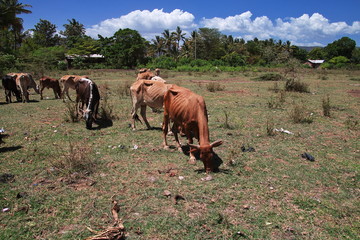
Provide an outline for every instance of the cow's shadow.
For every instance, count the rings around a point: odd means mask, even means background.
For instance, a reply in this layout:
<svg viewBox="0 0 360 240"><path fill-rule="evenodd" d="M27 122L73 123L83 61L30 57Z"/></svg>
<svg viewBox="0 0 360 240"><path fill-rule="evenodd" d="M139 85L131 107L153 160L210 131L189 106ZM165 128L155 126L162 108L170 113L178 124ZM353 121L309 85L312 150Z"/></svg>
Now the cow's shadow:
<svg viewBox="0 0 360 240"><path fill-rule="evenodd" d="M217 173L219 172L228 174L229 172L229 170L221 169L218 168L223 164L223 161L214 151L213 156L214 163L215 169L214 167L214 172ZM190 146L188 145L184 145L182 146L181 146L183 154L189 157L190 156L189 152L190 150ZM200 156L200 155L199 151L195 151L197 152L194 152L194 157L195 155L196 160L201 161ZM202 168L200 169L194 170L198 173L204 173L206 169Z"/></svg>
<svg viewBox="0 0 360 240"><path fill-rule="evenodd" d="M0 153L9 152L18 150L22 148L22 146L18 145L20 146L5 147L0 147Z"/></svg>
<svg viewBox="0 0 360 240"><path fill-rule="evenodd" d="M105 128L112 127L113 125L113 121L110 119L104 119L100 118L95 121L95 122L98 126L92 128L91 130L99 130Z"/></svg>

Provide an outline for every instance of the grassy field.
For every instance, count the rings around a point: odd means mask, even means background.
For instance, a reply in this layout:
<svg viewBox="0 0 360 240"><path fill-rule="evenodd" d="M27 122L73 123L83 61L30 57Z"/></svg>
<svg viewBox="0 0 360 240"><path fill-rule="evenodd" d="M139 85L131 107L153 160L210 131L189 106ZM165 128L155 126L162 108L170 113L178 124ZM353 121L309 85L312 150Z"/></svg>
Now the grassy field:
<svg viewBox="0 0 360 240"><path fill-rule="evenodd" d="M138 130L133 132L129 126L131 102L126 90L135 79L135 71L106 70L48 73L52 78L75 73L88 75L99 85L103 96L107 93L107 110L112 109L113 121L103 121L92 130L86 130L84 121L70 122L67 111L69 104L55 99L51 90L44 90L44 101L32 91L30 103L16 103L6 104L3 89L0 93L0 128L4 128L8 136L0 147L0 222L0 239L82 239L95 235L88 228L100 232L114 223L111 211L113 199L119 202L120 209L119 216L123 221L126 228L127 239L359 239L360 232L359 171L360 149L360 72L342 71L327 71L304 69L297 73L302 82L309 85L309 93L273 91L284 88L285 81L259 81L254 79L265 74L265 70L276 73L283 69L266 69L259 71L251 71L235 73L182 73L163 71L162 76L168 81L188 88L205 98L209 115L210 141L222 139L225 143L214 150L223 162L218 173L211 173L212 180L206 181L201 160L195 165L187 164L188 156L173 149L163 151L161 129L162 113L154 113L148 109L148 120L155 130L145 130L145 126L137 123ZM315 157L315 161L309 161L299 156L305 152ZM242 152L242 146L255 148L255 152ZM327 103L330 117L324 116L323 111ZM294 134L273 130L282 128ZM175 146L173 137L168 137L169 143ZM293 123L299 117L301 123ZM75 98L74 90L69 93Z"/></svg>

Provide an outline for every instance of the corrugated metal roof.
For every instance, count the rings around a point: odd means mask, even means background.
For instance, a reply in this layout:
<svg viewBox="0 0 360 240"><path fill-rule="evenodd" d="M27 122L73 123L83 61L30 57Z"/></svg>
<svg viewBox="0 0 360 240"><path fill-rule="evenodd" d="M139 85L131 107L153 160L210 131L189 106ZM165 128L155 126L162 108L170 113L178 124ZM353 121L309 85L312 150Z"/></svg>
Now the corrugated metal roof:
<svg viewBox="0 0 360 240"><path fill-rule="evenodd" d="M314 64L321 64L326 60L311 60L309 59L308 61Z"/></svg>

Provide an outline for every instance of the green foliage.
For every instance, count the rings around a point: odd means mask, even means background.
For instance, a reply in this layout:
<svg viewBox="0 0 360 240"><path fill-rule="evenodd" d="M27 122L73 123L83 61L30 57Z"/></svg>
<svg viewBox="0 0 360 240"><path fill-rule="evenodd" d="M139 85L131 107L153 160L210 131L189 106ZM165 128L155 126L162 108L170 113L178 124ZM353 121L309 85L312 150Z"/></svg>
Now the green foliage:
<svg viewBox="0 0 360 240"><path fill-rule="evenodd" d="M65 57L65 48L62 46L56 46L52 47L46 47L40 48L34 51L31 56L30 59L33 63L45 69L50 69L57 68L58 64L58 62L63 60Z"/></svg>
<svg viewBox="0 0 360 240"><path fill-rule="evenodd" d="M233 52L231 53L226 55L221 58L228 66L234 66L232 67L239 66L244 66L246 63L246 58L243 56L235 52Z"/></svg>
<svg viewBox="0 0 360 240"><path fill-rule="evenodd" d="M285 84L285 91L290 91L295 92L306 93L310 92L309 87L309 85L305 83L300 81L301 80L292 79L288 79Z"/></svg>
<svg viewBox="0 0 360 240"><path fill-rule="evenodd" d="M56 25L53 24L47 20L40 19L39 23L35 24L35 29L33 29L34 35L34 39L35 43L41 47L52 47L59 44L60 38L58 34L56 34Z"/></svg>
<svg viewBox="0 0 360 240"><path fill-rule="evenodd" d="M326 59L329 60L335 57L339 56L343 56L349 59L352 57L352 53L356 46L356 42L353 40L347 37L344 37L340 39L335 41L332 43L327 45L324 49Z"/></svg>
<svg viewBox="0 0 360 240"><path fill-rule="evenodd" d="M100 36L101 49L100 53L105 56L106 60L112 67L117 68L132 68L140 64L144 63L145 59L145 55L146 49L145 40L136 30L132 30L128 28L119 30L110 38L104 38Z"/></svg>
<svg viewBox="0 0 360 240"><path fill-rule="evenodd" d="M0 55L0 74L5 70L13 68L15 65L15 60L16 60L14 55L10 55L6 54L4 55Z"/></svg>
<svg viewBox="0 0 360 240"><path fill-rule="evenodd" d="M308 54L308 59L317 60L321 60L325 58L325 54L323 48L317 47L315 48L313 48Z"/></svg>

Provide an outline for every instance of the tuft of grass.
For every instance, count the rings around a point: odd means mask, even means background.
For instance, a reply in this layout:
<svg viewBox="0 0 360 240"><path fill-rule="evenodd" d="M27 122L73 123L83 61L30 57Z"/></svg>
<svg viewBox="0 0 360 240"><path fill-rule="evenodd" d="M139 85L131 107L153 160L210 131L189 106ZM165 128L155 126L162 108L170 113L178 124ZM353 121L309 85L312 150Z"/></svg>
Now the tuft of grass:
<svg viewBox="0 0 360 240"><path fill-rule="evenodd" d="M328 98L323 98L322 103L323 115L327 117L330 117L331 115L330 109L331 111L330 98L328 94L327 97Z"/></svg>
<svg viewBox="0 0 360 240"><path fill-rule="evenodd" d="M275 134L274 128L275 130L273 119L271 119L267 118L266 125L266 130L267 136L274 136Z"/></svg>
<svg viewBox="0 0 360 240"><path fill-rule="evenodd" d="M66 108L65 111L64 120L67 122L79 122L79 118L77 113L76 110L76 103L74 102L70 102L70 101L65 103Z"/></svg>
<svg viewBox="0 0 360 240"><path fill-rule="evenodd" d="M66 177L81 176L87 175L93 173L96 168L96 164L92 152L92 148L82 142L77 143L69 142L69 148L63 151L60 157L52 161L51 164L55 171L61 175Z"/></svg>
<svg viewBox="0 0 360 240"><path fill-rule="evenodd" d="M102 96L100 104L100 112L99 112L101 120L111 120L116 119L116 117L113 113L113 106L109 101L109 97L108 86L106 83L100 88L101 90L101 96Z"/></svg>
<svg viewBox="0 0 360 240"><path fill-rule="evenodd" d="M233 129L233 128L229 123L229 114L228 112L224 110L223 113L224 111L225 118L224 122L221 126L222 128L229 129Z"/></svg>
<svg viewBox="0 0 360 240"><path fill-rule="evenodd" d="M357 118L356 120L354 116L348 116L344 123L347 128L351 130L358 130L360 127L360 123L358 119Z"/></svg>
<svg viewBox="0 0 360 240"><path fill-rule="evenodd" d="M289 116L293 123L312 123L313 121L312 114L309 114L307 110L303 105L295 104L294 105L289 114Z"/></svg>
<svg viewBox="0 0 360 240"><path fill-rule="evenodd" d="M211 82L207 84L206 87L209 92L223 91L225 88L226 87L216 82Z"/></svg>
<svg viewBox="0 0 360 240"><path fill-rule="evenodd" d="M285 84L285 88L284 86L285 91L297 92L304 93L308 93L310 92L309 87L309 85L300 81L301 80L292 79L288 79Z"/></svg>

